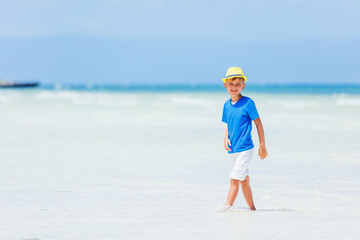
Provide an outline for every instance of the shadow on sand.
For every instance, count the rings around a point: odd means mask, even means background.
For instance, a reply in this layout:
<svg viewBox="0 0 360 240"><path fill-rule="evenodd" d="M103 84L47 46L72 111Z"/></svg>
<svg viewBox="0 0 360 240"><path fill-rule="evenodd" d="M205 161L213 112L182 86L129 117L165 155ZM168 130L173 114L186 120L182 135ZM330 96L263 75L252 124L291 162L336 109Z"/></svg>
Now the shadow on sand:
<svg viewBox="0 0 360 240"><path fill-rule="evenodd" d="M256 212L293 212L294 210L287 208L281 208L277 209L257 209ZM246 207L237 207L232 209L234 211L250 211L250 209Z"/></svg>

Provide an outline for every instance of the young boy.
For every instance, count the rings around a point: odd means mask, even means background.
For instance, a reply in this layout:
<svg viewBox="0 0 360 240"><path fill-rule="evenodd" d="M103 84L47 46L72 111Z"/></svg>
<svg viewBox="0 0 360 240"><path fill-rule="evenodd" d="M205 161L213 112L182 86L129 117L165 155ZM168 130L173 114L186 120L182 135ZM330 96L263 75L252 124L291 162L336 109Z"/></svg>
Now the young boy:
<svg viewBox="0 0 360 240"><path fill-rule="evenodd" d="M232 166L230 177L230 187L227 199L225 203L216 210L221 211L225 211L231 208L237 196L240 184L245 199L251 211L252 210L256 210L253 199L249 181L249 171L248 167L254 152L254 147L251 136L252 124L253 120L258 131L260 146L258 152L258 154L262 160L268 155L265 145L265 140L263 127L256 108L254 101L248 97L242 95L241 92L245 88L247 79L243 74L242 68L236 67L230 67L227 72L226 77L223 79L225 87L232 98L225 102L223 110L222 121L227 124L224 140L224 148L228 151Z"/></svg>

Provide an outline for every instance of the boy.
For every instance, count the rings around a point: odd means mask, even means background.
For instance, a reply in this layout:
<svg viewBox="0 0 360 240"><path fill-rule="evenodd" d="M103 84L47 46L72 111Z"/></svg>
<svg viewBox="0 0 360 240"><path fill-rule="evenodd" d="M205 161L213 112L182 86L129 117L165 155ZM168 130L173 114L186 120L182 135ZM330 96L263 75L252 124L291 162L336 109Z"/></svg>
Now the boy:
<svg viewBox="0 0 360 240"><path fill-rule="evenodd" d="M256 108L255 104L252 99L242 95L241 91L245 88L247 79L243 74L242 68L237 67L230 67L227 72L226 77L223 79L225 87L232 98L225 102L223 110L222 121L227 124L224 140L224 148L228 151L232 166L230 177L230 187L227 199L225 203L216 210L221 211L225 211L231 208L238 194L240 184L245 199L251 211L252 210L256 210L253 200L252 193L249 182L249 171L248 167L254 151L254 146L251 138L252 122L253 120L258 131L260 146L258 152L258 154L262 160L268 155L265 145L265 140L263 127Z"/></svg>

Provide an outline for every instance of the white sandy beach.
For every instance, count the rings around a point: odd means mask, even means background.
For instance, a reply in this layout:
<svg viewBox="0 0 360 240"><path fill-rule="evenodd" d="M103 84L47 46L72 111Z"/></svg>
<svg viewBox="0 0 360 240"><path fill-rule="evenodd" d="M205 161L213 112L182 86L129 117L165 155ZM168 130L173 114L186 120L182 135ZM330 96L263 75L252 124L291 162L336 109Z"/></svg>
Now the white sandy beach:
<svg viewBox="0 0 360 240"><path fill-rule="evenodd" d="M74 239L157 239L290 239L360 239L360 176L360 150L359 146L360 126L360 96L341 94L334 95L274 94L248 93L256 102L264 127L269 157L262 161L256 156L251 160L250 177L257 212L249 212L241 195L237 199L234 210L221 214L212 211L218 203L225 200L228 189L229 162L223 147L223 136L225 127L221 121L222 105L228 97L225 92L180 93L152 92L136 93L38 90L24 91L0 90L1 127L0 134L0 240L49 239L63 240ZM253 134L254 144L258 146L255 128Z"/></svg>

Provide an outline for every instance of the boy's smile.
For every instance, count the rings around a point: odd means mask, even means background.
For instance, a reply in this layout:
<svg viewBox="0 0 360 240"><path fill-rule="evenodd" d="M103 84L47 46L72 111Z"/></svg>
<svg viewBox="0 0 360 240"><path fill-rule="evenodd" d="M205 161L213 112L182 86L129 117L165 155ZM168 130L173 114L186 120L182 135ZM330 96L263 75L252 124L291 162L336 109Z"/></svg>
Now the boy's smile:
<svg viewBox="0 0 360 240"><path fill-rule="evenodd" d="M244 88L246 84L245 84L242 82L244 81L239 78L228 79L227 81L224 85L231 97L233 101L236 101L240 99L241 97L241 92Z"/></svg>

